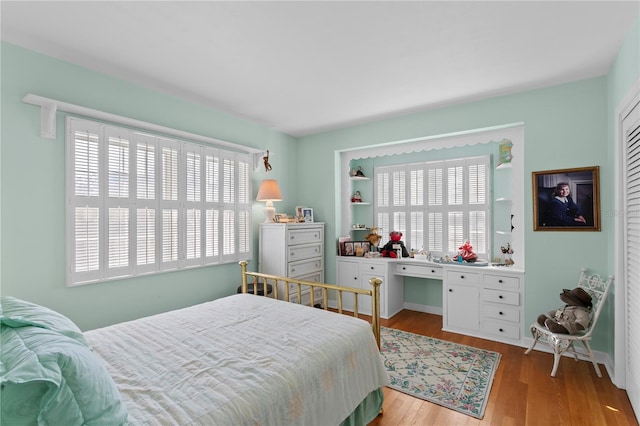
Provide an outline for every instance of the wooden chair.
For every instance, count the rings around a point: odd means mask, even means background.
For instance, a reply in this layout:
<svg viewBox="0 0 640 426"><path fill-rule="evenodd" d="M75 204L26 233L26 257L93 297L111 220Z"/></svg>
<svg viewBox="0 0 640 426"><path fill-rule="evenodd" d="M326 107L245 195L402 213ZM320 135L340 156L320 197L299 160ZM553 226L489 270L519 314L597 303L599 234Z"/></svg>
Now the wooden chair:
<svg viewBox="0 0 640 426"><path fill-rule="evenodd" d="M601 279L600 275L595 274L589 275L586 269L582 269L577 286L581 287L591 295L593 306L591 312L592 317L589 326L583 331L576 334L565 334L553 333L545 327L535 322L530 327L533 337L533 341L531 345L525 352L527 355L539 341L550 346L554 354L554 363L551 376L555 377L559 363L560 358L565 352L572 353L576 361L578 360L578 355L585 355L592 363L598 377L603 377L591 350L589 342L602 310L608 294L614 279L611 275L606 281ZM575 342L580 342L583 346L586 352L577 352L574 346Z"/></svg>

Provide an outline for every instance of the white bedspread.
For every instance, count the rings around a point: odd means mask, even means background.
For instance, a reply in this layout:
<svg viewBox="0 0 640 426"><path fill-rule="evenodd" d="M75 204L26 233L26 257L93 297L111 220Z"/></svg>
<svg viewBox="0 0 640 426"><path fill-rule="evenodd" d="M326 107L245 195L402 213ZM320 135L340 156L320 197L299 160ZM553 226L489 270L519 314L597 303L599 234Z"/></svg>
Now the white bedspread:
<svg viewBox="0 0 640 426"><path fill-rule="evenodd" d="M369 324L364 321L333 313L258 296L239 294L192 307L86 332L85 336L116 382L129 411L129 421L133 424L158 425L334 425L343 421L369 393L389 383Z"/></svg>

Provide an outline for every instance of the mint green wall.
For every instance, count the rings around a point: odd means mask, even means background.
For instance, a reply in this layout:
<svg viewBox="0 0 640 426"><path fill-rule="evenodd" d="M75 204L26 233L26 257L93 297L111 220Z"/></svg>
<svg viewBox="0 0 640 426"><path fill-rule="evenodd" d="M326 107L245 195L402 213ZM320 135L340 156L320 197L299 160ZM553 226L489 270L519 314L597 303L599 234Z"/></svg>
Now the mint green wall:
<svg viewBox="0 0 640 426"><path fill-rule="evenodd" d="M267 176L279 180L285 201L277 204L278 210L293 211L295 204L294 195L297 191L295 175L296 139L247 121L134 85L2 42L1 49L1 120L1 184L2 204L1 227L1 291L3 295L11 295L47 305L68 315L85 330L208 300L233 293L240 282L239 266L235 264L203 268L72 288L65 287L65 207L64 114L58 113L56 141L39 137L40 109L22 102L23 95L31 93L203 135L271 151L272 171ZM267 173L262 168L253 175L254 194ZM253 209L255 226L263 220L262 205L256 202ZM257 255L249 266L257 270Z"/></svg>
<svg viewBox="0 0 640 426"><path fill-rule="evenodd" d="M526 279L526 323L533 321L538 314L559 305L558 290L575 284L580 268L587 267L605 276L615 273L615 262L613 258L614 219L611 213L615 207L614 186L614 155L613 110L640 76L638 20L636 20L608 76L451 107L432 110L301 138L298 151L299 161L313 157L319 178L308 183L299 194L299 202L312 206L324 217L338 217L334 193L322 190L334 183L335 151L511 123L524 122L525 135L524 172ZM535 171L600 165L602 232L533 232L531 172ZM613 309L609 308L594 335L594 349L613 352ZM327 249L327 281L335 280L335 253ZM410 282L405 299L420 297L416 282ZM337 220L327 223L327 240L342 232L334 226ZM328 247L333 247L333 241L328 241ZM422 300L432 300L432 295Z"/></svg>
<svg viewBox="0 0 640 426"><path fill-rule="evenodd" d="M606 126L607 101L606 78L597 78L570 84L415 114L302 138L298 153L300 159L314 158L319 179L308 182L298 200L313 207L324 217L334 217L336 208L333 193L322 191L334 181L332 164L336 150L428 136L524 121L525 135L524 178L526 262L526 321L530 322L540 313L561 304L557 290L575 284L579 269L586 265L601 273L608 274L610 269L607 259L608 234L614 230L611 221L604 221L602 232L533 232L531 176L532 171L597 165L601 166L602 194L608 194L613 186L613 172L606 162L608 152ZM327 263L327 281L335 280L335 252L328 250ZM340 234L330 220L326 230L328 238ZM598 342L601 349L605 342Z"/></svg>

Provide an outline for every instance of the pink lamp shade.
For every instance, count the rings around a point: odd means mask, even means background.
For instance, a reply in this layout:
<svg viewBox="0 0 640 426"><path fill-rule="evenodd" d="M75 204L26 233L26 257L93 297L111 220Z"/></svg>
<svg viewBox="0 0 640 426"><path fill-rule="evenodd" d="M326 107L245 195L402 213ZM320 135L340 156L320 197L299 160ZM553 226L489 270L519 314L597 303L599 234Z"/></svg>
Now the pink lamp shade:
<svg viewBox="0 0 640 426"><path fill-rule="evenodd" d="M261 183L256 199L258 201L264 201L266 202L264 210L265 216L265 223L273 222L275 217L275 209L273 206L273 201L282 201L283 198L279 188L276 180L272 179L266 179Z"/></svg>

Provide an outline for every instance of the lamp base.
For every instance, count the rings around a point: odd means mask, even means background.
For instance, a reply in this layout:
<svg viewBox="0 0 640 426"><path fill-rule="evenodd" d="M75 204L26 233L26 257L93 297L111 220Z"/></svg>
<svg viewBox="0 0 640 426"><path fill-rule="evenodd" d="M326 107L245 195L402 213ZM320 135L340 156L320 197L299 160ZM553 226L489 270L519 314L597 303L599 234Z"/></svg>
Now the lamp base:
<svg viewBox="0 0 640 426"><path fill-rule="evenodd" d="M273 223L275 220L275 216L276 210L273 205L272 201L267 201L264 209L265 219L264 223Z"/></svg>

